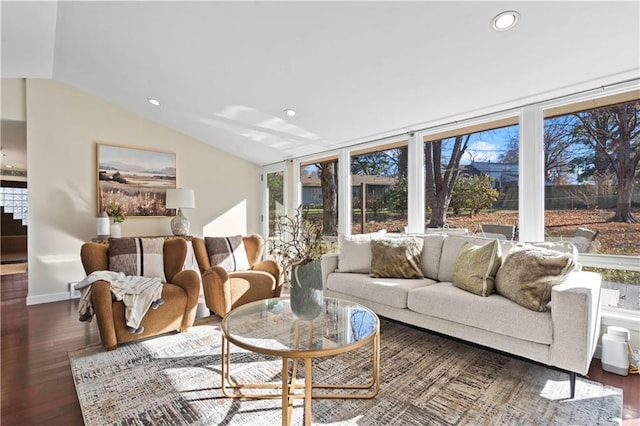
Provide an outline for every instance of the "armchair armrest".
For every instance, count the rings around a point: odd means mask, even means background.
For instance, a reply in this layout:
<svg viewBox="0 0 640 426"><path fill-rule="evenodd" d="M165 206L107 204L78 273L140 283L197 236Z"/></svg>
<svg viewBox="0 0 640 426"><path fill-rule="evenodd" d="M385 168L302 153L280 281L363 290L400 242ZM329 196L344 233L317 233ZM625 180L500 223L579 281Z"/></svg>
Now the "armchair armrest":
<svg viewBox="0 0 640 426"><path fill-rule="evenodd" d="M199 294L200 286L200 280L197 273L193 270L183 270L175 275L170 282L172 284L182 287L188 295L196 294L196 300Z"/></svg>
<svg viewBox="0 0 640 426"><path fill-rule="evenodd" d="M271 259L267 259L257 263L253 265L252 270L266 272L270 274L275 278L276 282L275 296L278 297L280 296L282 288L282 268L279 263Z"/></svg>
<svg viewBox="0 0 640 426"><path fill-rule="evenodd" d="M277 280L280 277L282 269L280 265L275 261L271 259L267 259L256 263L251 268L251 270L263 271L272 274Z"/></svg>
<svg viewBox="0 0 640 426"><path fill-rule="evenodd" d="M321 258L321 265L322 277L323 289L326 289L326 284L328 275L336 270L338 266L338 253L330 253L324 254Z"/></svg>
<svg viewBox="0 0 640 426"><path fill-rule="evenodd" d="M192 270L184 270L176 274L172 279L170 283L183 288L187 295L187 302L181 326L181 331L184 331L194 323L196 314L200 290L200 280L197 273Z"/></svg>
<svg viewBox="0 0 640 426"><path fill-rule="evenodd" d="M231 308L231 289L230 282L227 271L223 268L219 266L212 266L204 271L202 274L202 282L203 290L207 306L209 309L217 313L228 312Z"/></svg>
<svg viewBox="0 0 640 426"><path fill-rule="evenodd" d="M93 283L91 289L91 299L99 330L103 346L108 350L114 350L117 346L117 338L115 329L115 325L113 317L112 296L109 282L100 280Z"/></svg>
<svg viewBox="0 0 640 426"><path fill-rule="evenodd" d="M565 282L552 288L551 307L551 312L553 327L553 342L550 348L550 363L558 367L581 374L587 374L600 333L600 301L601 275L593 272L582 271L571 273Z"/></svg>

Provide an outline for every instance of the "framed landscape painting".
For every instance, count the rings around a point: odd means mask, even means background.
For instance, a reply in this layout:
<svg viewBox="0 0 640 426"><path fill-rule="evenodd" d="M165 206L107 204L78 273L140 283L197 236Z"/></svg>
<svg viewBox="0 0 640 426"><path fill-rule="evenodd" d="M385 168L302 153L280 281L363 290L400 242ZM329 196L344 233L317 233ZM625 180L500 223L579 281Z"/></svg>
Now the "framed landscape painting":
<svg viewBox="0 0 640 426"><path fill-rule="evenodd" d="M166 209L166 189L176 188L176 153L147 150L97 143L98 214L111 205L119 206L124 212L126 216L175 216L175 209Z"/></svg>

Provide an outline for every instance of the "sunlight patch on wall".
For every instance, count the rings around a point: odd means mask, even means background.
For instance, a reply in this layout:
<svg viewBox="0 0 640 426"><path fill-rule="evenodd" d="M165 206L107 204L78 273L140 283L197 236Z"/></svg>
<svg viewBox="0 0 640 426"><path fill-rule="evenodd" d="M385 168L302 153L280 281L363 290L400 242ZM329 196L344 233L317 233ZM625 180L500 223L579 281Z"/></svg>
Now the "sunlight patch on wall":
<svg viewBox="0 0 640 426"><path fill-rule="evenodd" d="M247 201L245 200L237 204L203 226L203 236L222 236L243 235L247 235Z"/></svg>

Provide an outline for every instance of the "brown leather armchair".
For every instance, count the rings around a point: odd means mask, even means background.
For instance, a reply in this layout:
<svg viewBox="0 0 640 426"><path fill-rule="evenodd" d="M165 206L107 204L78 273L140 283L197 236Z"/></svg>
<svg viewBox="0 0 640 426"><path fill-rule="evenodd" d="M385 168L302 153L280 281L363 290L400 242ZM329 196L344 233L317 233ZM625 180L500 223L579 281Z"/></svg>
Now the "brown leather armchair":
<svg viewBox="0 0 640 426"><path fill-rule="evenodd" d="M109 283L105 281L97 281L93 283L91 291L91 298L102 343L107 350L115 350L119 344L159 334L178 330L183 333L194 323L200 290L200 282L197 272L192 270L182 270L188 250L186 241L181 238L165 240L163 248L164 271L168 282L163 284L162 297L165 303L157 309L149 309L142 320L141 324L144 328L143 332L139 334L128 332L125 317L125 306L123 302L112 300L111 292ZM85 243L81 248L81 258L85 271L88 275L95 271L109 270L109 245L98 243Z"/></svg>
<svg viewBox="0 0 640 426"><path fill-rule="evenodd" d="M215 265L212 266L204 239L193 238L192 242L194 252L202 277L203 289L207 308L213 313L221 317L225 316L229 311L238 306L254 301L281 296L282 282L281 278L282 270L279 264L272 260L261 260L265 242L263 238L257 234L242 237L250 268L249 270L227 272L223 267Z"/></svg>

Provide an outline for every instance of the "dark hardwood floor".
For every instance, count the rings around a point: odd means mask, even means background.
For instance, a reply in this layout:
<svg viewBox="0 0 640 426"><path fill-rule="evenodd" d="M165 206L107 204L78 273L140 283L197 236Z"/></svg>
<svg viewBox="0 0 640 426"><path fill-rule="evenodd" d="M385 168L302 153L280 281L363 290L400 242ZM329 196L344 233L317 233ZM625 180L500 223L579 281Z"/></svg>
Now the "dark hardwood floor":
<svg viewBox="0 0 640 426"><path fill-rule="evenodd" d="M86 323L78 321L76 300L26 306L24 298L1 303L1 425L82 425L83 421L71 374L67 352L100 342L96 322ZM590 379L624 389L624 425L640 425L640 375L623 377L603 371L597 358L592 364L589 374Z"/></svg>

